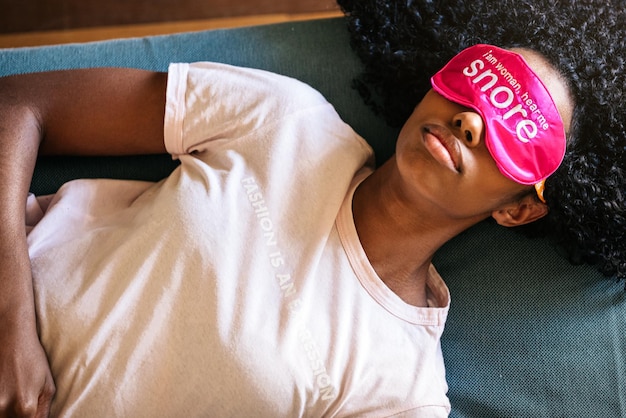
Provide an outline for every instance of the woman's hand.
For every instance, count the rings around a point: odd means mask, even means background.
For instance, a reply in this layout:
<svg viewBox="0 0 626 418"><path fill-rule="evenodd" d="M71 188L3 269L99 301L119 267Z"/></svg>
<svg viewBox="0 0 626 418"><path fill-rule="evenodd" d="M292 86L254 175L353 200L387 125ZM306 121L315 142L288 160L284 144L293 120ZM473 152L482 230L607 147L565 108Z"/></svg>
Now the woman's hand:
<svg viewBox="0 0 626 418"><path fill-rule="evenodd" d="M0 373L0 417L47 417L55 391L55 387L47 358L38 338L33 319L21 317L14 312L4 312L0 318Z"/></svg>

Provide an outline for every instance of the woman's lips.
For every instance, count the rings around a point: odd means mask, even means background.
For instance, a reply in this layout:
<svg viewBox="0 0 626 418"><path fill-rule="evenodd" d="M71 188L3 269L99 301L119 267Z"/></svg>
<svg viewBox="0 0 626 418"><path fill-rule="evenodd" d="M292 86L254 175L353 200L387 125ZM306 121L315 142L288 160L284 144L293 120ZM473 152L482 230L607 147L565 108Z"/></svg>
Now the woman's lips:
<svg viewBox="0 0 626 418"><path fill-rule="evenodd" d="M424 143L427 149L436 160L453 171L458 173L461 172L461 153L458 140L447 128L435 125L426 125L423 129Z"/></svg>

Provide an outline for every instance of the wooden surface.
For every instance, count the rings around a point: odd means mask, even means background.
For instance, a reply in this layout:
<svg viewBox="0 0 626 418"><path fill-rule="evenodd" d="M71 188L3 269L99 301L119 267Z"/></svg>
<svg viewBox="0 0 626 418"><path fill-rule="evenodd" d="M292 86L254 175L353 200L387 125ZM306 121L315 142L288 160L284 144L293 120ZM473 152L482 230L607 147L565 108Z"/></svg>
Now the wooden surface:
<svg viewBox="0 0 626 418"><path fill-rule="evenodd" d="M151 23L190 21L262 15L287 15L338 10L335 0L0 0L0 33L13 33L50 31L109 26L132 25Z"/></svg>
<svg viewBox="0 0 626 418"><path fill-rule="evenodd" d="M272 14L250 15L233 17L146 24L139 24L47 31L0 34L0 48L6 48L36 46L68 43L96 41L109 39L137 37L195 31L224 28L276 23L291 21L336 17L341 16L341 12L335 11L288 14Z"/></svg>

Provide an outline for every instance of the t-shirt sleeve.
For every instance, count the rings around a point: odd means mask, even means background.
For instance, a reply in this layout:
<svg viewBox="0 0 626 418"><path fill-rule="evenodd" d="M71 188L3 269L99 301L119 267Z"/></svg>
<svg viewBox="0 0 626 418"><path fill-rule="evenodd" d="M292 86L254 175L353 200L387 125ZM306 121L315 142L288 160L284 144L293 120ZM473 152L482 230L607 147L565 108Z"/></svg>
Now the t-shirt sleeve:
<svg viewBox="0 0 626 418"><path fill-rule="evenodd" d="M330 106L320 93L309 86L295 79L261 70L233 66L217 63L202 62L190 64L184 63L170 64L168 75L164 131L166 149L174 156L206 150L214 140L226 140L243 136L259 128L268 123L272 123L300 110L321 105Z"/></svg>

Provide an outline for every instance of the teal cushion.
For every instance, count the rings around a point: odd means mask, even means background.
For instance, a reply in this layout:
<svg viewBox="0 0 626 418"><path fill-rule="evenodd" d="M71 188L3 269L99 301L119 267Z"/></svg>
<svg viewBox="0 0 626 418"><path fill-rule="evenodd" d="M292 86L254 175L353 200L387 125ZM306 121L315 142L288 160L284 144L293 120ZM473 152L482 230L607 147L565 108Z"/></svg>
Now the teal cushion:
<svg viewBox="0 0 626 418"><path fill-rule="evenodd" d="M456 417L626 417L626 296L623 285L605 278L589 266L573 266L564 259L556 249L544 240L527 238L516 232L488 222L483 222L449 242L437 254L435 263L448 284L452 297L451 309L442 342L450 389L449 393Z"/></svg>
<svg viewBox="0 0 626 418"><path fill-rule="evenodd" d="M452 296L452 305L442 343L454 417L626 417L626 303L623 285L603 278L590 267L571 265L545 240L530 240L513 231L484 222L455 238L437 253L435 264L448 283ZM169 62L210 60L260 68L296 77L316 87L333 103L342 117L372 144L380 162L391 156L397 131L389 128L367 108L350 83L361 67L349 46L343 19L332 19L85 44L9 50L0 50L0 75L56 69L98 66L127 66L165 71ZM35 193L50 193L69 178L98 176L155 180L166 176L175 164L168 156L144 156L132 158L48 159L39 161L32 189Z"/></svg>

